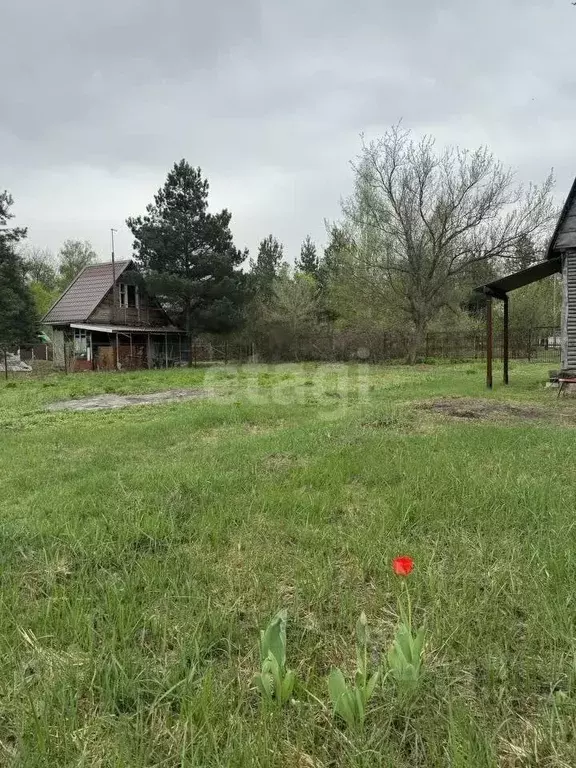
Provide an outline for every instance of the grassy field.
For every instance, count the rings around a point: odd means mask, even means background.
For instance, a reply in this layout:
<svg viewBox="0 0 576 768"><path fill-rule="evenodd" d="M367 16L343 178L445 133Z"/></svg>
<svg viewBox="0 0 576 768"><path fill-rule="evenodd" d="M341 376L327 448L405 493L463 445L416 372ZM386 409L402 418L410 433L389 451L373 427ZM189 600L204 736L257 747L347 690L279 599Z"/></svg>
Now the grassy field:
<svg viewBox="0 0 576 768"><path fill-rule="evenodd" d="M0 383L0 686L0 766L326 767L555 767L576 765L576 471L576 401L543 388L546 366L513 365L511 386L486 394L481 366L390 367L284 366L57 376ZM424 677L413 696L402 696L389 679L375 692L363 731L349 731L332 717L325 678L334 664L350 674L354 668L354 625L362 609L369 617L372 663L384 660L395 630L400 582L389 567L392 557L410 554L417 564L409 579L416 624L426 626ZM283 709L263 705L251 682L258 667L258 632L282 606L288 609L288 664L298 675L293 702ZM42 409L48 402L107 392L152 392L176 387L206 387L212 393L208 399L106 412L50 413ZM429 411L421 404L454 397L487 398L489 404L465 403L456 416Z"/></svg>

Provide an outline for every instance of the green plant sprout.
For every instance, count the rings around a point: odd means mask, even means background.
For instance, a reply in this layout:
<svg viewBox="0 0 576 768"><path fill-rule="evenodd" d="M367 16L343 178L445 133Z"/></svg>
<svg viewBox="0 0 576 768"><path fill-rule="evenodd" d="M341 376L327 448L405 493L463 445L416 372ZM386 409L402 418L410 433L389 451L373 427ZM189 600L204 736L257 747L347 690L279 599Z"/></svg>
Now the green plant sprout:
<svg viewBox="0 0 576 768"><path fill-rule="evenodd" d="M266 700L275 701L280 705L285 704L291 697L295 681L295 672L286 669L286 634L287 612L284 608L276 614L270 622L266 630L260 630L260 657L261 667L260 671L255 677L254 681L259 691Z"/></svg>
<svg viewBox="0 0 576 768"><path fill-rule="evenodd" d="M416 686L421 676L422 657L425 635L425 630L423 626L415 633L412 629L412 610L409 590L406 582L404 581L407 608L405 612L399 600L399 609L400 623L396 630L394 640L387 656L388 663L391 675L398 685L408 690ZM393 569L397 576L407 577L413 569L413 560L408 557L398 557L393 560Z"/></svg>
<svg viewBox="0 0 576 768"><path fill-rule="evenodd" d="M363 727L365 718L367 705L373 694L380 675L379 669L368 678L368 637L366 616L363 611L356 624L356 646L357 668L353 685L347 683L342 672L339 668L333 669L329 677L328 684L329 693L334 709L334 713L342 719L350 729Z"/></svg>

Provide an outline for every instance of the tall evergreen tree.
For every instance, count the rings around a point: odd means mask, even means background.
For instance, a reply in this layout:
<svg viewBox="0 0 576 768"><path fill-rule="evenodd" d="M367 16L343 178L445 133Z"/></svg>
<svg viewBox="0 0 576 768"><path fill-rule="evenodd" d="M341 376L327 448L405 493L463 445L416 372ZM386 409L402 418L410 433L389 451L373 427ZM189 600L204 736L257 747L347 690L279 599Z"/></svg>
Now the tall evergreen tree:
<svg viewBox="0 0 576 768"><path fill-rule="evenodd" d="M234 247L230 226L231 214L225 209L215 214L208 213L209 183L202 176L200 168L194 168L184 159L174 165L163 186L146 209L146 215L127 219L127 224L135 238L134 245L135 257L142 267L148 287L184 325L190 334L205 331L224 332L236 328L241 320L241 308L244 298L244 281L242 273L237 269L247 256L247 252L243 252Z"/></svg>
<svg viewBox="0 0 576 768"><path fill-rule="evenodd" d="M27 231L25 228L16 228L8 226L9 221L15 216L9 211L13 203L13 198L6 190L0 193L0 241L10 244L14 244L26 237Z"/></svg>
<svg viewBox="0 0 576 768"><path fill-rule="evenodd" d="M316 247L309 234L307 235L301 246L300 258L296 263L297 270L314 277L318 277L319 265L319 259Z"/></svg>
<svg viewBox="0 0 576 768"><path fill-rule="evenodd" d="M339 282L346 282L342 278L348 266L350 252L353 247L353 243L349 234L341 227L336 224L330 224L326 222L329 240L324 250L323 258L319 260L318 270L316 277L319 289L319 301L322 319L333 323L339 316L338 306L341 302L330 294L339 292L333 290L335 284ZM351 294L348 286L344 292Z"/></svg>
<svg viewBox="0 0 576 768"><path fill-rule="evenodd" d="M260 242L256 261L251 259L250 263L252 290L256 297L264 301L268 301L273 296L273 284L280 272L284 252L282 244L271 233Z"/></svg>
<svg viewBox="0 0 576 768"><path fill-rule="evenodd" d="M14 201L6 191L0 195L0 350L5 361L7 352L21 346L33 345L37 340L38 322L34 301L26 280L26 264L16 250L16 244L26 236L26 229L10 228L8 224L13 215L9 210Z"/></svg>

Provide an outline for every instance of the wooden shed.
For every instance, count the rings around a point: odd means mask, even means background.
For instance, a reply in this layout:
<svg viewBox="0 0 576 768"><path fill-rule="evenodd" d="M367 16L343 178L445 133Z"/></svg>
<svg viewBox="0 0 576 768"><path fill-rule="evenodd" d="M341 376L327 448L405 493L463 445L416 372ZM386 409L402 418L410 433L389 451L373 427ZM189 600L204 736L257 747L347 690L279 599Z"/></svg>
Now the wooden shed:
<svg viewBox="0 0 576 768"><path fill-rule="evenodd" d="M563 207L547 250L545 260L528 268L506 276L481 286L475 290L485 294L487 298L487 386L492 387L493 326L492 307L493 299L501 300L504 304L504 335L503 352L504 384L509 383L508 363L508 347L509 325L508 294L514 290L542 279L556 273L561 273L563 285L562 298L561 343L561 365L563 373L576 374L576 179Z"/></svg>

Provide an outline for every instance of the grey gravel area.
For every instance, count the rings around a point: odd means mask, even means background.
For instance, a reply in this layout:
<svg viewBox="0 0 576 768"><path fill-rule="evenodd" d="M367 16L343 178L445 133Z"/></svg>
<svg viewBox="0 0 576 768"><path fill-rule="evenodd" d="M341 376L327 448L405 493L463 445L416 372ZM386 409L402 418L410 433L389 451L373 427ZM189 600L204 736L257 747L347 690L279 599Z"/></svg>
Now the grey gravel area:
<svg viewBox="0 0 576 768"><path fill-rule="evenodd" d="M84 398L55 402L48 405L45 410L54 411L85 411L123 408L136 405L159 404L175 401L180 401L208 397L212 395L211 391L196 389L177 389L162 392L143 394L125 395L107 394Z"/></svg>

